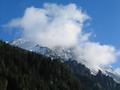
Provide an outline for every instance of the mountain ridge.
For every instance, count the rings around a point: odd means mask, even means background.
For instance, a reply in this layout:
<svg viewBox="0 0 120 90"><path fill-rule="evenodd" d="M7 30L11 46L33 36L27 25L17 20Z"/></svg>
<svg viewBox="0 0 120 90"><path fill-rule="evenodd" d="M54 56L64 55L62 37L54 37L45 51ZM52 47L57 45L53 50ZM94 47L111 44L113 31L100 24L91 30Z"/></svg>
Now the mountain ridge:
<svg viewBox="0 0 120 90"><path fill-rule="evenodd" d="M120 90L120 84L116 83L111 77L105 75L100 71L96 74L98 75L93 75L89 72L91 71L83 65L73 60L63 62L62 63L60 59L55 59L51 60L51 58L43 55L32 52L16 47L10 45L0 41L0 85L1 90Z"/></svg>
<svg viewBox="0 0 120 90"><path fill-rule="evenodd" d="M38 53L39 54L46 55L44 56L51 57L53 59L59 58L58 59L60 58L66 61L71 59L72 60L76 60L76 57L73 50L74 48L75 47L71 48L66 48L68 49L64 48L58 47L51 49L45 46L42 46L36 43L32 43L31 41L27 41L21 38L20 39L14 40L11 42L10 43L11 45L20 47L21 48L34 52ZM101 67L101 70L104 74L108 75L114 79L117 83L120 83L120 76L116 74L112 68L113 67ZM94 70L95 69L90 69L92 74L96 75L98 71ZM82 59L80 63L85 64L86 62L85 63Z"/></svg>

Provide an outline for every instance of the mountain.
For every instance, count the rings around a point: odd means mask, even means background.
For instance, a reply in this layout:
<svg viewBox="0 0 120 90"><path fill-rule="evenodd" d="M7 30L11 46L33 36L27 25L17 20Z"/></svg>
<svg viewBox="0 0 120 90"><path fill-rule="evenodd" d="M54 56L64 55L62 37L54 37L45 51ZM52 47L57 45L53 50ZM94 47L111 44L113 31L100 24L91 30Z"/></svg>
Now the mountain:
<svg viewBox="0 0 120 90"><path fill-rule="evenodd" d="M4 42L0 41L0 90L120 90L120 84L116 83L111 77L105 75L100 71L96 74L98 75L92 75L89 69L87 68L83 65L79 63L78 63L74 60L67 60L63 62L61 62L61 59L52 59L49 57L39 54L32 52L7 44Z"/></svg>
<svg viewBox="0 0 120 90"><path fill-rule="evenodd" d="M79 63L79 65L76 61L72 60L72 62L70 59L69 61L65 61L66 64L69 65L70 69L71 69L72 73L74 73L77 78L81 81L83 85L87 86L87 90L119 90L120 88L120 84L117 83L113 80L114 79L109 76L102 73L103 72L99 70L99 72L95 75L91 74L90 70L83 65Z"/></svg>
<svg viewBox="0 0 120 90"><path fill-rule="evenodd" d="M33 52L37 52L36 53L44 55L48 57L55 58L56 59L57 58L61 58L65 60L74 59L76 58L73 51L75 49L73 48L69 48L69 49L58 47L53 48L51 49L47 47L39 45L38 43L34 43L30 41L27 41L23 39L18 39L16 40L15 40L9 43L11 44L11 45L19 47Z"/></svg>
<svg viewBox="0 0 120 90"><path fill-rule="evenodd" d="M32 42L21 38L19 39L17 39L9 43L12 45L17 46L19 47L30 51L35 52L39 54L41 54L51 58L52 59L59 59L59 58L63 59L63 63L65 61L72 60L76 60L76 57L74 53L74 47L72 48L66 48L68 49L64 48L58 47L51 49L47 47L45 47L35 42L35 43ZM101 67L102 72L107 75L108 75L113 78L116 82L120 83L120 75L117 74L111 66L106 66L108 67ZM96 73L98 72L93 69L91 69L90 72L95 75L98 74ZM87 63L81 60L81 63L84 62L84 64Z"/></svg>
<svg viewBox="0 0 120 90"><path fill-rule="evenodd" d="M0 41L0 90L81 90L80 84L81 85L74 75L71 72L68 67L68 66L63 63L58 59L51 60L51 58L45 57L45 56L24 50L17 47L11 46L10 45L5 43L5 42Z"/></svg>

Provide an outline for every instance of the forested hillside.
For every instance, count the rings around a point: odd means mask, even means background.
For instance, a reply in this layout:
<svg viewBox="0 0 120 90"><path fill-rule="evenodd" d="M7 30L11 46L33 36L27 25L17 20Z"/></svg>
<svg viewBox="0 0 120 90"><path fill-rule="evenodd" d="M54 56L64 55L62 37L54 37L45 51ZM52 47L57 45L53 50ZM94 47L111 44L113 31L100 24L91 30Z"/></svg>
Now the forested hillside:
<svg viewBox="0 0 120 90"><path fill-rule="evenodd" d="M79 90L80 86L79 81L75 79L75 78L71 73L68 67L64 64L59 61L61 60L52 60L49 58L45 57L41 55L38 55L34 53L26 51L16 47L11 46L0 41L0 90Z"/></svg>
<svg viewBox="0 0 120 90"><path fill-rule="evenodd" d="M83 65L71 60L65 62L65 63L60 60L61 59L56 59L52 60L51 58L43 56L44 55L39 55L35 53L24 50L17 47L15 47L5 43L5 42L0 41L0 90L120 90L120 85L115 82L111 77L105 75L104 76L100 70L96 76L95 76L90 73L90 70Z"/></svg>

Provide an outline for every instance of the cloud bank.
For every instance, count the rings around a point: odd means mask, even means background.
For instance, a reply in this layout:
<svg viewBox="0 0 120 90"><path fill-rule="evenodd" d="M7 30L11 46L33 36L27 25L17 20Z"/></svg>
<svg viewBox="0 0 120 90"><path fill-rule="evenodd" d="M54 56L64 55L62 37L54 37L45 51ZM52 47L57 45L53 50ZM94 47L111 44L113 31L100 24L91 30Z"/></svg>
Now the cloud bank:
<svg viewBox="0 0 120 90"><path fill-rule="evenodd" d="M23 30L23 36L24 38L28 38L33 41L35 41L44 46L46 46L52 48L58 46L66 47L70 47L77 44L78 42L78 36L81 36L83 39L82 30L83 24L85 20L89 18L89 17L80 10L78 10L75 4L70 4L66 6L62 6L62 5L59 6L55 4L46 4L45 3L44 8L37 8L33 7L27 8L23 17L21 18L12 20L12 21L10 24L10 26L17 27L21 27ZM85 37L84 38L85 40Z"/></svg>
<svg viewBox="0 0 120 90"><path fill-rule="evenodd" d="M98 68L99 70L101 65L109 65L115 62L118 56L118 52L115 48L114 46L106 45L101 45L100 42L92 42L90 39L91 34L90 33L86 33L83 29L85 22L91 18L80 8L79 8L74 4L63 5L51 4L43 4L45 5L41 8L30 7L26 9L24 14L23 17L18 18L14 19L10 22L8 24L9 27L14 27L21 28L22 32L22 38L31 40L33 43L37 43L43 46L46 46L50 48L61 47L68 48L75 47L75 51L74 49L77 59L77 61L86 64L86 66L90 67L90 68L98 70Z"/></svg>
<svg viewBox="0 0 120 90"><path fill-rule="evenodd" d="M115 63L119 55L117 49L116 51L115 47L108 45L102 45L98 42L87 42L83 44L83 46L77 48L77 50L80 50L76 52L78 57L77 61L78 60L80 60L79 63L80 61L81 63L81 59L83 59L82 60L82 63L87 64L85 65L92 69L96 70L101 69L101 66L108 65L108 66L113 63Z"/></svg>

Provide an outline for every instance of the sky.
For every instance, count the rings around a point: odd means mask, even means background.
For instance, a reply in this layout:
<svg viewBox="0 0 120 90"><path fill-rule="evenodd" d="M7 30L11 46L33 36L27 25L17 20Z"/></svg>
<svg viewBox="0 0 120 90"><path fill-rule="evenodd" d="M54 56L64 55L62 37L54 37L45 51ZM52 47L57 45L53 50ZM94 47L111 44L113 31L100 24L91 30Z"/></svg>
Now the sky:
<svg viewBox="0 0 120 90"><path fill-rule="evenodd" d="M37 8L39 8L43 7L43 4L46 3L53 3L58 4L67 5L71 3L77 4L76 5L77 7L82 8L82 9L86 14L92 18L89 21L87 28L85 28L85 31L88 32L92 32L92 34L91 41L98 42L102 44L111 45L115 47L118 51L120 48L120 40L119 42L120 34L119 36L120 30L120 9L119 11L120 5L119 6L120 0L84 0L0 0L0 39L5 40L6 42L6 40L10 41L16 39L14 38L19 38L21 34L20 35L21 31L16 29L17 28L12 29L6 28L4 26L13 19L18 17L22 17L23 16L26 9L27 8L33 6ZM115 67L120 67L120 62L119 60L114 64L112 65Z"/></svg>

